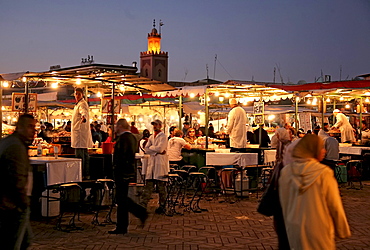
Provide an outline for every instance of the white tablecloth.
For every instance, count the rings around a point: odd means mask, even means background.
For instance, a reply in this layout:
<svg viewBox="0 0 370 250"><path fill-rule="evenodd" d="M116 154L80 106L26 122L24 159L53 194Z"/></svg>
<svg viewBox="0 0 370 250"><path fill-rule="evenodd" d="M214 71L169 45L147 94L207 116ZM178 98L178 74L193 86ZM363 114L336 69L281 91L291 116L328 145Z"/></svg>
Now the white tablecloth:
<svg viewBox="0 0 370 250"><path fill-rule="evenodd" d="M264 164L269 164L267 163L275 162L276 158L276 150L264 150Z"/></svg>
<svg viewBox="0 0 370 250"><path fill-rule="evenodd" d="M339 153L344 154L356 155L360 155L362 154L362 150L370 150L370 147L357 147L359 146L344 147L340 146L339 149Z"/></svg>
<svg viewBox="0 0 370 250"><path fill-rule="evenodd" d="M75 158L60 158L56 159L53 157L30 157L30 165L38 164L36 165L45 164L46 166L46 184L49 185L72 182L82 182L82 172L81 159Z"/></svg>
<svg viewBox="0 0 370 250"><path fill-rule="evenodd" d="M206 165L210 165L210 166L214 165L218 166L235 165L243 166L252 165L257 165L258 163L258 154L256 153L217 153L209 152L207 153L206 154Z"/></svg>

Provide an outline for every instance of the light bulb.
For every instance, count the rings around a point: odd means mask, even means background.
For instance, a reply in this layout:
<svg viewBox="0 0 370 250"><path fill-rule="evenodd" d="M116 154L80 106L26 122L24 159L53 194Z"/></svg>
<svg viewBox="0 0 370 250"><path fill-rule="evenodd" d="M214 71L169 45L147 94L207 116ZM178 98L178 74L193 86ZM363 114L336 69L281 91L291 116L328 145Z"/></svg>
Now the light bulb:
<svg viewBox="0 0 370 250"><path fill-rule="evenodd" d="M311 100L309 98L307 101L307 104L311 104Z"/></svg>
<svg viewBox="0 0 370 250"><path fill-rule="evenodd" d="M329 97L328 99L327 97L326 102L330 102L331 101Z"/></svg>
<svg viewBox="0 0 370 250"><path fill-rule="evenodd" d="M51 87L55 89L58 88L58 82L53 82L51 85Z"/></svg>
<svg viewBox="0 0 370 250"><path fill-rule="evenodd" d="M229 98L231 94L229 93L225 93L225 97L228 98Z"/></svg>
<svg viewBox="0 0 370 250"><path fill-rule="evenodd" d="M344 99L342 95L339 99L341 101L345 100Z"/></svg>
<svg viewBox="0 0 370 250"><path fill-rule="evenodd" d="M81 80L82 79L78 78L76 80L76 85L81 85Z"/></svg>
<svg viewBox="0 0 370 250"><path fill-rule="evenodd" d="M217 97L221 94L219 92L215 92L215 96Z"/></svg>
<svg viewBox="0 0 370 250"><path fill-rule="evenodd" d="M224 97L220 96L219 99L220 102L223 102L224 101Z"/></svg>
<svg viewBox="0 0 370 250"><path fill-rule="evenodd" d="M347 103L345 106L346 109L349 109L350 107L349 103L348 105Z"/></svg>
<svg viewBox="0 0 370 250"><path fill-rule="evenodd" d="M102 95L102 94L99 90L97 93L97 97L99 97L99 99Z"/></svg>
<svg viewBox="0 0 370 250"><path fill-rule="evenodd" d="M2 86L6 88L9 87L9 82L8 81L4 81L2 85L4 85Z"/></svg>
<svg viewBox="0 0 370 250"><path fill-rule="evenodd" d="M195 94L194 93L190 93L189 96L190 98L194 98L195 96Z"/></svg>

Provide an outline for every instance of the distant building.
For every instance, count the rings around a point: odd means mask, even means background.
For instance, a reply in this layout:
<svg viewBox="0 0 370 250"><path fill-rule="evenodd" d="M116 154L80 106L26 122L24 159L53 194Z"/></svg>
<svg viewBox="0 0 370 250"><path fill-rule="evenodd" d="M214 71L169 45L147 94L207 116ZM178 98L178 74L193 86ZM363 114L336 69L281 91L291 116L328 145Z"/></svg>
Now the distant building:
<svg viewBox="0 0 370 250"><path fill-rule="evenodd" d="M148 50L140 53L140 76L148 78L154 80L160 81L166 83L168 80L168 52L161 51L161 35L155 27L155 21L154 19L152 32L148 34Z"/></svg>

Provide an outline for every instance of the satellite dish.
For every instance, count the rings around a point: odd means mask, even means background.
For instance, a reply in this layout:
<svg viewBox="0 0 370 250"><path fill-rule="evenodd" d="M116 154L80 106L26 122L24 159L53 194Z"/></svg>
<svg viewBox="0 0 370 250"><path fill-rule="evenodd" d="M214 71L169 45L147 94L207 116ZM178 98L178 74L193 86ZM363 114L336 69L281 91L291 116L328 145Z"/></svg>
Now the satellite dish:
<svg viewBox="0 0 370 250"><path fill-rule="evenodd" d="M304 80L299 80L297 84L300 85L308 83Z"/></svg>

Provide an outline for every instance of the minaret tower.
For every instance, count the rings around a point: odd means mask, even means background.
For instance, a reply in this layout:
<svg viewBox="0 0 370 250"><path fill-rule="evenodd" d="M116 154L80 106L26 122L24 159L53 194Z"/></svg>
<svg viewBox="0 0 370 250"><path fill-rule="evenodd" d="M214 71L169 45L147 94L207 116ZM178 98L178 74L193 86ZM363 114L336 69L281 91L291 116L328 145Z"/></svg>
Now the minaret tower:
<svg viewBox="0 0 370 250"><path fill-rule="evenodd" d="M140 75L151 79L156 80L163 82L167 82L168 76L168 52L163 52L160 47L161 37L161 33L159 33L155 27L156 25L154 19L153 23L153 27L152 31L148 35L148 50L140 53ZM162 24L160 22L160 27Z"/></svg>

